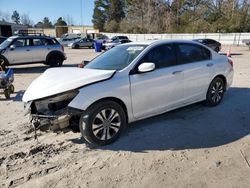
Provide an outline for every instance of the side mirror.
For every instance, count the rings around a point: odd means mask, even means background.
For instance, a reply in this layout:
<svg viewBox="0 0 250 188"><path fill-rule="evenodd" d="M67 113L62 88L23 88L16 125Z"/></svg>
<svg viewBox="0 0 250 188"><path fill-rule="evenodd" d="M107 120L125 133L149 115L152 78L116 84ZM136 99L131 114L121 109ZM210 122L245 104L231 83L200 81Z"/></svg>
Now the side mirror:
<svg viewBox="0 0 250 188"><path fill-rule="evenodd" d="M15 45L11 45L10 48L12 50L13 50L17 47Z"/></svg>
<svg viewBox="0 0 250 188"><path fill-rule="evenodd" d="M140 64L138 68L138 71L142 73L147 72L153 71L155 68L155 64L151 62L145 62L141 64Z"/></svg>

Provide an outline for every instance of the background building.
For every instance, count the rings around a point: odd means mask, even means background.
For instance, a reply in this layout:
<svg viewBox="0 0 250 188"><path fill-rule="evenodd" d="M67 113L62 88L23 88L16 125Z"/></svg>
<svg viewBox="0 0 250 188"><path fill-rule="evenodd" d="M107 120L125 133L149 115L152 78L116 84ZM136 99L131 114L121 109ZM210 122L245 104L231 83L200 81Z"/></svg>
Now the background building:
<svg viewBox="0 0 250 188"><path fill-rule="evenodd" d="M27 30L28 27L25 25L11 23L3 21L0 21L0 36L9 37L13 35L15 31L22 30Z"/></svg>

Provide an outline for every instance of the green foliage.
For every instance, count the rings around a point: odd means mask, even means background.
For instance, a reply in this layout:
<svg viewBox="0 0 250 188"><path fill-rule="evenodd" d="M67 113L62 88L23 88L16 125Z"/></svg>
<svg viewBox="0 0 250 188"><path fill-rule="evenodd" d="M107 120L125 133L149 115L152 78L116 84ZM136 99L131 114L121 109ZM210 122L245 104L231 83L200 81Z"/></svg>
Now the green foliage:
<svg viewBox="0 0 250 188"><path fill-rule="evenodd" d="M15 10L12 15L11 18L14 23L19 24L20 24L20 17L19 13Z"/></svg>
<svg viewBox="0 0 250 188"><path fill-rule="evenodd" d="M95 8L93 18L94 27L101 31L116 32L141 33L189 33L212 32L250 32L250 1L234 0L142 0L95 0Z"/></svg>
<svg viewBox="0 0 250 188"><path fill-rule="evenodd" d="M40 20L36 25L35 23L35 28L53 28L53 26L51 22L48 17L44 17L43 21L41 22Z"/></svg>
<svg viewBox="0 0 250 188"><path fill-rule="evenodd" d="M59 17L57 20L57 22L53 25L58 26L67 26L67 23L61 18L63 17Z"/></svg>
<svg viewBox="0 0 250 188"><path fill-rule="evenodd" d="M120 23L125 17L124 6L125 8L124 0L95 0L95 4L92 22L93 22L94 26L95 29L99 29L100 31L104 31L115 32L120 31Z"/></svg>

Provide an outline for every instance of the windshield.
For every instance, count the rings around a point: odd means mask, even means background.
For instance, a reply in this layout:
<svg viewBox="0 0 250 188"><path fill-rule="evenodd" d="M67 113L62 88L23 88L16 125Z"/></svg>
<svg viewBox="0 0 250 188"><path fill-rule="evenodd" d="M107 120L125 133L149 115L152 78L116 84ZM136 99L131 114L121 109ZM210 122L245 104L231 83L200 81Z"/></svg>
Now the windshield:
<svg viewBox="0 0 250 188"><path fill-rule="evenodd" d="M1 45L0 43L0 48L3 49L8 47L13 40L13 38L10 38L6 39Z"/></svg>
<svg viewBox="0 0 250 188"><path fill-rule="evenodd" d="M102 54L93 60L84 67L86 68L92 69L111 70L121 70L130 64L146 47L146 45L123 45L112 48L111 50L110 50Z"/></svg>

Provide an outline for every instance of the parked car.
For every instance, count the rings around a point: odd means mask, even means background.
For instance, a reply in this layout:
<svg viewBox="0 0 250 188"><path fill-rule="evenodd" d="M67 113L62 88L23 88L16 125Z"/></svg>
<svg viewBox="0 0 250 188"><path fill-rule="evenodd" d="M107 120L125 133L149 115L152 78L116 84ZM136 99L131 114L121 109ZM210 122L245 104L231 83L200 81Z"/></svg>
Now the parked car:
<svg viewBox="0 0 250 188"><path fill-rule="evenodd" d="M6 40L8 38L4 37L0 37L0 44Z"/></svg>
<svg viewBox="0 0 250 188"><path fill-rule="evenodd" d="M95 39L95 41L102 43L104 43L110 39L105 35L98 35Z"/></svg>
<svg viewBox="0 0 250 188"><path fill-rule="evenodd" d="M33 63L43 63L52 66L61 66L66 58L66 54L64 52L64 47L54 38L43 36L27 35L29 36L14 36L10 37L3 42L0 46L0 60L2 60L8 65L28 64Z"/></svg>
<svg viewBox="0 0 250 188"><path fill-rule="evenodd" d="M78 49L82 47L94 48L94 41L93 39L81 38L83 39L79 39L75 41L74 42L69 44L68 47L71 47L73 49Z"/></svg>
<svg viewBox="0 0 250 188"><path fill-rule="evenodd" d="M243 43L249 47L250 50L250 39L243 39L242 42Z"/></svg>
<svg viewBox="0 0 250 188"><path fill-rule="evenodd" d="M127 36L114 36L116 37L112 37L109 41L108 39L104 44L103 42L103 49L106 50L110 49L120 44L128 43L131 42L128 38Z"/></svg>
<svg viewBox="0 0 250 188"><path fill-rule="evenodd" d="M59 39L59 43L62 45L66 47L70 44L71 44L76 41L82 38L78 37L74 37L76 38L63 38Z"/></svg>
<svg viewBox="0 0 250 188"><path fill-rule="evenodd" d="M218 42L218 41L211 39L195 39L192 41L195 41L203 44L209 47L215 51L218 52L221 50L221 43Z"/></svg>
<svg viewBox="0 0 250 188"><path fill-rule="evenodd" d="M59 119L62 122L64 127L72 117L79 117L79 124L82 136L90 143L100 145L108 144L116 140L123 131L127 124L139 120L153 116L194 103L202 101L209 106L216 106L222 101L225 91L231 86L233 79L233 63L226 56L220 55L206 46L195 42L182 40L162 40L158 41L135 42L119 45L104 53L94 59L85 65L85 68L71 68L49 69L32 83L26 91L23 97L25 104L26 111L31 113L32 120L33 124L41 126L45 125L58 126Z"/></svg>

